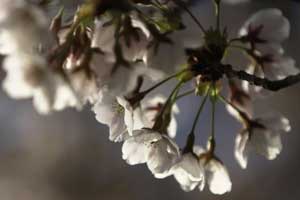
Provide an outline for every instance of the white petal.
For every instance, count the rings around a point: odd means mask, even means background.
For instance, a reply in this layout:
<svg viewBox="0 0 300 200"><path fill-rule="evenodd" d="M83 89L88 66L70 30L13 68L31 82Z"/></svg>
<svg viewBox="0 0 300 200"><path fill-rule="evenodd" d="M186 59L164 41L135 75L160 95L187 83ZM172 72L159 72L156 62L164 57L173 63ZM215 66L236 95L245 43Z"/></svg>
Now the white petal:
<svg viewBox="0 0 300 200"><path fill-rule="evenodd" d="M249 137L249 134L246 132L242 132L237 135L235 141L235 150L234 154L236 159L240 165L243 169L246 169L248 161L248 149L247 145Z"/></svg>
<svg viewBox="0 0 300 200"><path fill-rule="evenodd" d="M214 159L212 159L206 164L205 168L207 176L207 182L209 186L210 191L215 194L221 195L227 192L230 192L231 190L232 184L227 170L223 164L222 164L218 161Z"/></svg>
<svg viewBox="0 0 300 200"><path fill-rule="evenodd" d="M190 153L186 154L184 154L181 158L171 169L172 172L174 176L177 181L181 186L184 191L192 191L200 182L203 178L203 170L200 166L196 157Z"/></svg>
<svg viewBox="0 0 300 200"><path fill-rule="evenodd" d="M171 174L170 170L179 157L179 150L178 146L167 137L164 136L162 139L157 141L150 144L150 148L149 153L147 159L147 165L150 171L154 174L156 178L164 178L170 175L172 175Z"/></svg>
<svg viewBox="0 0 300 200"><path fill-rule="evenodd" d="M264 72L266 77L272 80L277 80L286 78L287 76L294 75L298 74L300 71L296 66L295 60L289 57L275 57L274 60L275 58L274 62L264 64Z"/></svg>
<svg viewBox="0 0 300 200"><path fill-rule="evenodd" d="M271 130L265 129L256 128L253 132L249 143L256 151L258 153L266 157L267 159L272 160L276 158L282 150L282 146L280 134L277 132L272 132Z"/></svg>
<svg viewBox="0 0 300 200"><path fill-rule="evenodd" d="M127 161L128 164L133 165L144 163L147 161L148 157L149 149L152 142L155 142L161 139L161 135L157 133L146 130L136 130L138 131L133 131L133 136L132 136L125 140L122 147L123 159Z"/></svg>
<svg viewBox="0 0 300 200"><path fill-rule="evenodd" d="M268 9L267 9L259 11L249 18L243 27L240 32L241 35L243 35L249 31L247 30L250 25L254 28L256 27L263 26L263 28L259 36L259 38L266 40L269 42L281 42L288 38L290 33L290 24L287 18L283 16L282 12L278 9L272 8Z"/></svg>

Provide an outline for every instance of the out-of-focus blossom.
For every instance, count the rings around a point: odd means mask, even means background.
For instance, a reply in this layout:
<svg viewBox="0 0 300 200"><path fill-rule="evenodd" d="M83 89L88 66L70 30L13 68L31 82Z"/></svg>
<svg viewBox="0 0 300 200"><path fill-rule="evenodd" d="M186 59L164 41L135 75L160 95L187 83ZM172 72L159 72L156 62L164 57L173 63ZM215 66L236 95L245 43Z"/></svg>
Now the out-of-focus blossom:
<svg viewBox="0 0 300 200"><path fill-rule="evenodd" d="M263 10L257 12L248 19L243 26L240 31L240 35L244 37L248 37L249 40L255 43L264 43L268 44L277 43L281 43L289 37L290 31L290 24L287 18L283 16L282 12L279 9L271 8Z"/></svg>
<svg viewBox="0 0 300 200"><path fill-rule="evenodd" d="M20 99L25 98L33 98L34 105L39 112L45 114L53 110L61 110L69 106L74 107L80 108L81 105L72 89L60 75L54 73L48 69L45 61L43 58L36 55L22 54L15 54L7 57L4 61L3 68L8 73L3 83L3 88L11 97Z"/></svg>
<svg viewBox="0 0 300 200"><path fill-rule="evenodd" d="M42 41L47 41L52 40L48 33L48 22L46 17L42 11L38 8L30 4L23 0L19 0L11 1L4 0L0 2L0 54L11 54L15 52L25 52L30 53L36 49L40 45Z"/></svg>
<svg viewBox="0 0 300 200"><path fill-rule="evenodd" d="M70 84L74 90L74 91L82 103L83 104L87 103L88 102L94 104L97 99L98 89L95 76L92 74L90 74L83 69L79 69L74 71L67 74L70 81Z"/></svg>
<svg viewBox="0 0 300 200"><path fill-rule="evenodd" d="M175 41L170 43L165 42L158 44L158 47L154 46L148 50L146 58L146 63L149 69L154 71L153 73L157 74L161 74L160 76L152 77L154 81L155 80L162 77L166 77L173 74L179 70L180 70L180 67L186 63L185 46L184 46L182 38L171 37L171 41ZM169 58L173 58L171 59L166 59L166 55ZM165 53L168 52L168 54Z"/></svg>

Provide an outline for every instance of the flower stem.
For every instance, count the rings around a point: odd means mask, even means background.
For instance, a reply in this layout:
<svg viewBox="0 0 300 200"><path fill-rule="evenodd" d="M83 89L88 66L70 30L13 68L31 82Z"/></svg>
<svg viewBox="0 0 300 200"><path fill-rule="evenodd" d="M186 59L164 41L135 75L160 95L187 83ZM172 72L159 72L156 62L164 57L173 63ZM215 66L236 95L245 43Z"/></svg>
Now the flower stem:
<svg viewBox="0 0 300 200"><path fill-rule="evenodd" d="M215 113L216 101L214 100L211 101L212 108L211 123L211 136L214 141L215 138Z"/></svg>
<svg viewBox="0 0 300 200"><path fill-rule="evenodd" d="M153 86L146 90L141 92L140 94L143 95L145 95L149 93L165 83L172 79L177 77L181 74L186 71L186 70L187 69L183 70L175 74L170 76L163 80L159 82Z"/></svg>
<svg viewBox="0 0 300 200"><path fill-rule="evenodd" d="M191 131L187 138L186 145L183 150L183 153L189 153L189 152L193 153L193 149L195 138L195 129L197 124L199 120L199 118L203 110L205 104L209 95L209 90L208 92L200 104L200 105L195 118L193 124Z"/></svg>
<svg viewBox="0 0 300 200"><path fill-rule="evenodd" d="M191 131L192 134L194 132L198 121L201 113L203 110L205 104L209 95L210 91L210 88L209 90L204 98L201 103L198 110L195 118L193 124Z"/></svg>
<svg viewBox="0 0 300 200"><path fill-rule="evenodd" d="M165 132L166 129L169 124L169 122L166 122L165 119L165 114L170 112L175 101L180 88L184 82L183 81L179 81L181 82L178 82L174 89L172 91L168 98L164 104L164 105L157 117L152 129L157 130L161 132Z"/></svg>
<svg viewBox="0 0 300 200"><path fill-rule="evenodd" d="M194 89L189 91L188 91L181 94L176 97L176 101L184 97L192 94L196 92L195 91Z"/></svg>

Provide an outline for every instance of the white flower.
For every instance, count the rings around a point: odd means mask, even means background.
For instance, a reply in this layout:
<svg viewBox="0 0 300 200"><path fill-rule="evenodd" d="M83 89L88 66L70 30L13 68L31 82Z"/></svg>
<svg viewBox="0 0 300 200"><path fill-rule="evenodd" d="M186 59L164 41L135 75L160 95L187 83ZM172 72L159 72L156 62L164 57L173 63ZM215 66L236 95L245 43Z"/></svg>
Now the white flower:
<svg viewBox="0 0 300 200"><path fill-rule="evenodd" d="M156 142L162 138L162 135L156 132L145 129L141 129L143 130L137 130L133 131L133 136L130 137L125 140L122 147L122 156L123 158L128 164L133 165L139 164L146 163L150 147L152 142Z"/></svg>
<svg viewBox="0 0 300 200"><path fill-rule="evenodd" d="M123 65L115 66L116 59L111 55L106 55L99 53L94 53L92 59L90 63L90 67L95 73L97 80L97 84L99 88L104 86L108 87L110 91L116 95L125 95L133 90L137 82L137 77L141 74L139 70L145 67L142 63L132 63L129 65Z"/></svg>
<svg viewBox="0 0 300 200"><path fill-rule="evenodd" d="M289 37L290 31L290 24L287 18L283 16L282 12L278 9L272 8L268 9L267 9L259 11L252 16L247 20L243 26L240 31L240 35L243 36L250 36L254 41L252 42L265 43L280 43L282 42Z"/></svg>
<svg viewBox="0 0 300 200"><path fill-rule="evenodd" d="M127 137L133 134L133 130L138 130L144 128L145 126L144 120L141 111L140 107L133 108L131 104L122 96L115 96L107 87L103 87L100 91L97 98L97 101L93 107L93 110L96 115L96 119L101 123L105 124L109 127L110 133L109 139L114 142L122 142Z"/></svg>
<svg viewBox="0 0 300 200"><path fill-rule="evenodd" d="M171 175L170 169L174 164L177 160L179 156L179 149L177 145L168 137L150 129L144 129L138 130L133 131L133 135L127 139L125 141L122 147L123 159L126 160L128 164L133 165L147 163L149 170L153 173L156 178L163 178L167 176Z"/></svg>
<svg viewBox="0 0 300 200"><path fill-rule="evenodd" d="M98 89L94 74L86 74L89 72L87 72L83 69L79 69L72 72L68 72L67 74L70 81L72 87L76 93L82 104L85 104L86 102L95 103L95 102L97 98Z"/></svg>
<svg viewBox="0 0 300 200"><path fill-rule="evenodd" d="M253 150L271 160L275 159L281 151L282 149L281 137L281 133L285 132L289 132L291 128L288 119L277 115L271 115L263 118L259 118L254 120L250 123L250 127L246 128L237 135L235 143L235 156L238 162L242 168L246 168L248 161L248 155L251 150Z"/></svg>
<svg viewBox="0 0 300 200"><path fill-rule="evenodd" d="M179 148L175 142L172 139L165 135L163 135L161 139L156 142L152 142L148 153L147 160L147 165L149 169L154 175L157 178L164 178L171 175L170 169L177 161L180 155Z"/></svg>
<svg viewBox="0 0 300 200"><path fill-rule="evenodd" d="M125 109L124 120L127 127L127 132L128 130L129 135L132 135L134 130L138 130L144 128L145 126L145 120L141 109L139 106L135 107L132 106L130 102L123 97L124 98L119 98L119 100L118 100L121 106Z"/></svg>
<svg viewBox="0 0 300 200"><path fill-rule="evenodd" d="M299 74L300 70L296 67L295 60L289 57L286 57L280 56L278 57L273 57L271 62L266 62L263 66L263 70L264 74L268 79L275 80L283 79L287 77L287 76Z"/></svg>
<svg viewBox="0 0 300 200"><path fill-rule="evenodd" d="M123 141L123 137L127 131L126 126L124 120L124 109L119 103L117 98L109 93L106 89L105 89L100 90L100 91L97 103L93 106L93 111L94 111L96 115L96 119L101 123L105 124L109 126L109 139L112 141L116 142Z"/></svg>
<svg viewBox="0 0 300 200"><path fill-rule="evenodd" d="M37 55L21 54L18 53L8 57L4 60L3 67L7 74L2 86L9 96L13 98L21 99L28 98L33 98L33 102L36 108L40 113L45 114L49 113L53 110L61 110L67 107L76 107L80 109L81 105L72 89L60 75L55 73L48 69L45 60L41 57Z"/></svg>
<svg viewBox="0 0 300 200"><path fill-rule="evenodd" d="M120 36L119 41L118 41L121 47L122 52L125 60L130 61L143 60L146 53L150 37L149 32L141 22L132 17L130 22L132 27L132 33L128 33L128 37L124 36ZM116 24L112 23L111 19L106 19L102 18L95 21L95 31L93 35L92 42L92 46L100 48L104 53L113 54L115 53L114 50L116 43L116 34L117 28Z"/></svg>
<svg viewBox="0 0 300 200"><path fill-rule="evenodd" d="M290 24L287 18L283 16L282 12L277 9L266 9L260 11L256 13L248 20L246 22L240 31L240 35L242 39L246 42L250 42L254 49L251 56L255 58L254 63L249 64L246 72L253 74L262 78L266 78L274 80L282 79L290 75L294 75L300 72L295 66L295 62L292 58L284 56L284 51L281 45L281 43L289 37L290 31ZM261 87L250 86L248 82L243 82L243 86L245 90L251 94L258 94L263 91ZM265 95L267 93L264 91Z"/></svg>
<svg viewBox="0 0 300 200"><path fill-rule="evenodd" d="M117 95L125 94L133 89L136 83L138 76L145 73L147 71L144 63L142 62L145 58L148 48L148 44L151 38L149 32L146 28L143 23L138 20L132 13L129 19L130 26L121 29L120 36L116 42L116 38L117 25L113 23L112 19L106 17L102 17L98 20L95 21L95 28L92 38L91 47L100 49L102 53L95 53L93 56L90 64L92 69L96 72L97 80L100 87L106 85ZM120 47L120 52L115 48L117 43Z"/></svg>
<svg viewBox="0 0 300 200"><path fill-rule="evenodd" d="M211 192L218 195L221 195L231 191L232 185L228 172L225 166L215 157L213 157L208 159L206 158L200 158L200 163L204 166L205 174L205 179L199 187L200 190L202 191L204 187L206 181L208 185Z"/></svg>
<svg viewBox="0 0 300 200"><path fill-rule="evenodd" d="M194 190L195 187L202 181L204 174L204 170L200 164L199 164L197 156L191 153L186 153L181 156L179 160L171 169L171 171L174 177L180 185L183 190L188 192Z"/></svg>
<svg viewBox="0 0 300 200"><path fill-rule="evenodd" d="M199 186L199 189L202 191L204 188L206 183L208 184L210 191L214 194L216 194L221 195L231 191L232 185L227 169L219 159L214 155L212 147L213 148L215 148L211 145L211 141L209 141L207 150L206 151L201 148L197 147L198 148L194 148L195 153L200 156L199 157L199 162L200 166L203 166L205 174L203 178L203 180Z"/></svg>
<svg viewBox="0 0 300 200"><path fill-rule="evenodd" d="M6 72L7 76L3 82L3 89L8 93L10 97L18 99L25 98L30 98L33 94L36 87L40 84L41 80L40 76L44 76L44 68L45 62L42 57L37 56L33 56L21 54L16 54L13 56L9 56L5 58L3 64L3 68Z"/></svg>
<svg viewBox="0 0 300 200"><path fill-rule="evenodd" d="M50 39L48 32L47 24L47 19L40 9L30 4L25 1L21 0L9 1L5 0L0 2L0 54L10 54L19 51L30 53L40 44L43 39L47 39L48 42Z"/></svg>

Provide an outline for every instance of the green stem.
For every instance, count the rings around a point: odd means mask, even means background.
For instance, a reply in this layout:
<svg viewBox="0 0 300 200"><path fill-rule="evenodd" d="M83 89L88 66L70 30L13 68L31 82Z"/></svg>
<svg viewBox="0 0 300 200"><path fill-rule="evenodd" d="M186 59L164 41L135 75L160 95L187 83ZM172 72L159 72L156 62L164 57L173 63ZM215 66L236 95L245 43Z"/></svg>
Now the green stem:
<svg viewBox="0 0 300 200"><path fill-rule="evenodd" d="M192 134L194 132L198 121L201 113L203 110L204 106L206 102L210 92L209 93L210 89L207 94L204 99L203 99L201 104L200 105L195 118L193 124L191 131Z"/></svg>
<svg viewBox="0 0 300 200"><path fill-rule="evenodd" d="M243 123L247 125L250 120L249 116L238 108L224 97L225 96L219 95L218 94L218 98L225 104L227 104L233 108L240 116L243 122Z"/></svg>
<svg viewBox="0 0 300 200"><path fill-rule="evenodd" d="M199 118L202 112L208 97L210 93L208 92L202 101L200 105L195 118L193 124L191 131L187 138L186 144L183 150L183 153L188 153L192 152L193 154L193 149L195 138L195 132L196 126L199 120Z"/></svg>
<svg viewBox="0 0 300 200"><path fill-rule="evenodd" d="M216 102L214 99L212 102L211 100L212 108L211 123L211 137L213 141L215 138L215 110Z"/></svg>
<svg viewBox="0 0 300 200"><path fill-rule="evenodd" d="M168 98L164 104L164 105L159 114L154 124L152 129L160 131L164 131L160 129L162 129L167 128L163 126L163 124L164 116L166 112L167 111L171 109L173 105L176 100L176 97L178 93L180 88L184 82L182 81L180 81L175 87L172 91Z"/></svg>
<svg viewBox="0 0 300 200"><path fill-rule="evenodd" d="M176 101L182 98L192 94L196 92L195 91L194 89L189 91L188 91L181 94L176 97Z"/></svg>
<svg viewBox="0 0 300 200"><path fill-rule="evenodd" d="M170 76L163 80L159 82L153 86L146 90L141 92L140 94L143 95L145 95L149 93L165 83L172 79L177 77L181 74L186 71L186 70L187 69L183 70L175 74Z"/></svg>

